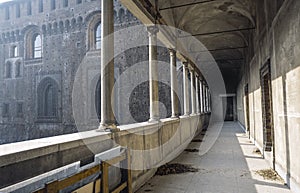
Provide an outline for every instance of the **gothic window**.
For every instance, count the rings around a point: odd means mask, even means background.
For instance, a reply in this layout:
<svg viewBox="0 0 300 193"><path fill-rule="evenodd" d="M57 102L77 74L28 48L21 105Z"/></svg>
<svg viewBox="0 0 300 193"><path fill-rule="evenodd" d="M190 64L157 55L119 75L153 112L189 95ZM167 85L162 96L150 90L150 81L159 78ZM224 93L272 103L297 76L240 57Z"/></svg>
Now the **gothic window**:
<svg viewBox="0 0 300 193"><path fill-rule="evenodd" d="M11 62L7 62L5 66L5 77L7 78L11 78L12 76L12 66Z"/></svg>
<svg viewBox="0 0 300 193"><path fill-rule="evenodd" d="M95 28L95 34L94 32L95 36L95 47L96 49L100 49L101 47L101 23L98 23Z"/></svg>
<svg viewBox="0 0 300 193"><path fill-rule="evenodd" d="M54 119L54 120L58 118L58 87L57 82L50 78L45 78L39 85L37 92L38 96L38 119Z"/></svg>
<svg viewBox="0 0 300 193"><path fill-rule="evenodd" d="M35 34L33 37L33 58L41 58L42 56L42 42L40 34Z"/></svg>

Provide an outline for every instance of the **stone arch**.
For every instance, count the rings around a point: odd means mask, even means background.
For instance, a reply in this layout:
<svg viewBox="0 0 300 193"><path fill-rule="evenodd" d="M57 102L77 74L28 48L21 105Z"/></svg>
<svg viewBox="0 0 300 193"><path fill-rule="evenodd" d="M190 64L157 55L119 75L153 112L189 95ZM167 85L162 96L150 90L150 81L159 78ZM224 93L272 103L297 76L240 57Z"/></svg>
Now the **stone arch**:
<svg viewBox="0 0 300 193"><path fill-rule="evenodd" d="M99 44L99 38L102 38L98 36L97 35L97 29L101 23L101 16L100 12L94 12L94 14L93 16L89 16L90 20L88 21L87 34L87 38L86 38L88 42L87 41L88 49L91 50L97 49L100 47L96 46L97 41Z"/></svg>
<svg viewBox="0 0 300 193"><path fill-rule="evenodd" d="M38 27L36 26L33 26L29 27L25 27L27 28L23 30L23 34L25 35L25 55L26 59L39 58L43 57L42 56L42 48L43 43L41 33ZM36 42L37 41L39 42Z"/></svg>

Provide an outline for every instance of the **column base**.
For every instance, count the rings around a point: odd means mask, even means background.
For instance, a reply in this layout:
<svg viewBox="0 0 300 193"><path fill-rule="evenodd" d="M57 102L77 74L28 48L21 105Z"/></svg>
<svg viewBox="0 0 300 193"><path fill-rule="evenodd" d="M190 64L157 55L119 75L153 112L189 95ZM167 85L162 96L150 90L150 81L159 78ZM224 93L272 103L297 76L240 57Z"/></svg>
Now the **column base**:
<svg viewBox="0 0 300 193"><path fill-rule="evenodd" d="M121 130L118 128L117 127L115 124L103 124L101 122L97 130L95 131L100 132L117 132Z"/></svg>
<svg viewBox="0 0 300 193"><path fill-rule="evenodd" d="M185 114L180 117L189 117L191 115L189 114Z"/></svg>
<svg viewBox="0 0 300 193"><path fill-rule="evenodd" d="M151 118L147 121L150 123L153 123L160 122L160 118L158 117L153 117L155 118Z"/></svg>
<svg viewBox="0 0 300 193"><path fill-rule="evenodd" d="M176 115L174 115L169 118L174 119L178 119L180 117Z"/></svg>

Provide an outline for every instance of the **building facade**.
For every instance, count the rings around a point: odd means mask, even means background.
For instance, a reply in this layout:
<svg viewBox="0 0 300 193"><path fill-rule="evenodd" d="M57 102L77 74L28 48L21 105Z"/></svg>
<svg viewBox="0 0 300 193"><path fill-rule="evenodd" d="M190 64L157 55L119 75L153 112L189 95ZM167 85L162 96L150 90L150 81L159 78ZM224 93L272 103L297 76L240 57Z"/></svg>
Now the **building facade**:
<svg viewBox="0 0 300 193"><path fill-rule="evenodd" d="M0 115L0 144L70 133L84 130L95 129L99 125L100 103L100 86L99 82L100 74L101 22L101 1L91 0L87 1L71 0L58 1L52 0L23 0L4 3L0 5L0 29L1 33L0 42L0 95L1 110ZM115 112L118 124L126 124L136 122L147 121L149 114L149 98L148 82L143 82L136 87L129 98L129 106L130 118L119 115L129 110L122 106L121 100L122 96L117 90ZM115 81L128 68L134 64L148 60L147 46L129 49L115 57ZM141 24L134 16L117 1L114 1L115 32L132 26ZM88 89L79 91L80 99L74 107L84 109L79 115L79 120L80 129L76 127L76 122L73 114L74 86L75 76L81 73L80 86ZM160 93L160 101L165 107L165 112L162 116L167 117L171 115L170 90L168 84L160 83L160 90L165 91ZM159 48L159 60L169 62L169 51L164 48ZM159 73L163 76L168 76L169 72L163 70ZM124 88L132 83L122 83ZM132 76L131 82L135 81L136 77Z"/></svg>

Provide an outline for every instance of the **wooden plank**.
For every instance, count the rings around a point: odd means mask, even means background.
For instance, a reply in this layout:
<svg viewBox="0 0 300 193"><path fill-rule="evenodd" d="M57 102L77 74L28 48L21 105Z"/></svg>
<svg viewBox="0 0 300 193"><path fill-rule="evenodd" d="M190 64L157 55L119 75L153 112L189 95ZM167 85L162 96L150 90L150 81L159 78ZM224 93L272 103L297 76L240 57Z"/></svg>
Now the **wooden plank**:
<svg viewBox="0 0 300 193"><path fill-rule="evenodd" d="M101 169L100 164L89 169L83 171L79 173L67 178L63 180L59 181L58 185L58 189L61 190L66 188L92 175L98 173L96 172L100 172Z"/></svg>
<svg viewBox="0 0 300 193"><path fill-rule="evenodd" d="M132 186L132 181L131 166L131 158L130 151L131 150L127 149L127 170L128 174L127 178L128 176L127 183L128 184L127 187L128 193L133 193Z"/></svg>
<svg viewBox="0 0 300 193"><path fill-rule="evenodd" d="M109 171L108 173L109 164L105 163L107 162L102 162L102 193L109 193L109 184L108 180L110 179L108 179Z"/></svg>
<svg viewBox="0 0 300 193"><path fill-rule="evenodd" d="M122 154L113 158L109 160L107 160L103 161L110 165L114 165L114 164L118 163L123 160L126 159L126 154L124 151Z"/></svg>
<svg viewBox="0 0 300 193"><path fill-rule="evenodd" d="M122 151L121 155L115 157L110 160L104 161L99 165L92 167L70 177L64 179L60 181L55 181L48 184L46 186L44 189L37 190L37 191L33 193L45 193L43 192L52 193L56 193L60 190L64 189L98 172L102 171L102 178L97 184L97 189L101 188L103 193L109 193L109 167L124 160L126 160L128 171L127 169L128 174L127 178L128 177L127 181L122 184L112 192L114 193L118 193L127 187L128 193L132 193L132 179L130 167L131 162L130 158L130 154L128 150L123 152Z"/></svg>
<svg viewBox="0 0 300 193"><path fill-rule="evenodd" d="M58 193L59 189L58 188L58 181L54 181L45 185L47 186L45 188L47 193Z"/></svg>
<svg viewBox="0 0 300 193"><path fill-rule="evenodd" d="M125 182L122 184L114 190L110 193L118 193L122 191L123 189L127 187L127 182Z"/></svg>
<svg viewBox="0 0 300 193"><path fill-rule="evenodd" d="M93 193L100 193L101 191L101 179L99 179L95 181L95 192Z"/></svg>

